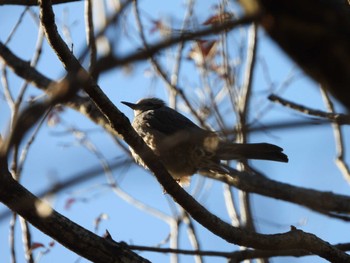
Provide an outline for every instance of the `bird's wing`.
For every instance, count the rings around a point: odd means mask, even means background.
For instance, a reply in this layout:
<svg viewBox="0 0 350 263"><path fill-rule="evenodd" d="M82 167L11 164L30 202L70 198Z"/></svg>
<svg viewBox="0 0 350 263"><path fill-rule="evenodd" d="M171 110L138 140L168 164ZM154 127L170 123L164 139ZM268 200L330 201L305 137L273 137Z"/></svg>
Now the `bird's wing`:
<svg viewBox="0 0 350 263"><path fill-rule="evenodd" d="M152 111L144 112L146 113L143 117L144 121L146 121L152 128L169 135L180 131L186 129L186 130L203 131L200 127L195 124L190 120L181 114L174 110L170 108L166 107Z"/></svg>

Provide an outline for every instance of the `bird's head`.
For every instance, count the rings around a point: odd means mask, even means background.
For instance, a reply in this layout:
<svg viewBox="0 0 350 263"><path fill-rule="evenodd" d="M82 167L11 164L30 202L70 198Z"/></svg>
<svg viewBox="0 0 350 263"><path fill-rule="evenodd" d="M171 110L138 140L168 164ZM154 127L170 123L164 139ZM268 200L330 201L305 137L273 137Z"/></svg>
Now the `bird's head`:
<svg viewBox="0 0 350 263"><path fill-rule="evenodd" d="M136 116L140 113L145 112L143 111L154 110L162 107L165 106L165 102L157 98L145 98L147 99L142 99L137 102L136 104L124 101L120 102L127 106L134 110L134 115Z"/></svg>

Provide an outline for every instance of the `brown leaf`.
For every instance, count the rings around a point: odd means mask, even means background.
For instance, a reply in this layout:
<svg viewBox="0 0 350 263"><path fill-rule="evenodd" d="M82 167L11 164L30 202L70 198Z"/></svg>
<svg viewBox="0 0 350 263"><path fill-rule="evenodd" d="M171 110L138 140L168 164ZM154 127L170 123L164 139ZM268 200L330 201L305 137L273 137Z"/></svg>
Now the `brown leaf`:
<svg viewBox="0 0 350 263"><path fill-rule="evenodd" d="M188 55L188 58L192 59L197 65L203 65L203 63L211 60L215 57L217 49L217 41L215 40L197 40L190 51Z"/></svg>
<svg viewBox="0 0 350 263"><path fill-rule="evenodd" d="M71 208L72 204L76 202L76 199L74 198L68 198L66 202L65 203L65 209L68 210Z"/></svg>
<svg viewBox="0 0 350 263"><path fill-rule="evenodd" d="M33 242L30 248L30 250L34 250L38 248L44 247L46 246L41 243L35 242Z"/></svg>
<svg viewBox="0 0 350 263"><path fill-rule="evenodd" d="M202 24L205 25L210 25L219 24L233 19L234 17L233 13L225 12L210 17Z"/></svg>

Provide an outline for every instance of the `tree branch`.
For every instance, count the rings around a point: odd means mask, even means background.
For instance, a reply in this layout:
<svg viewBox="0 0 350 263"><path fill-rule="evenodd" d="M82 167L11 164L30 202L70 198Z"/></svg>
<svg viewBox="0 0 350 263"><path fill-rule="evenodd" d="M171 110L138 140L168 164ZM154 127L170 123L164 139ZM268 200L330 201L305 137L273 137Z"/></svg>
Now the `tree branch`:
<svg viewBox="0 0 350 263"><path fill-rule="evenodd" d="M14 5L31 6L37 6L39 2L39 0L0 0L0 5ZM52 0L52 3L53 5L60 4L82 1L84 0Z"/></svg>
<svg viewBox="0 0 350 263"><path fill-rule="evenodd" d="M39 103L32 104L20 114L14 125L12 132L8 135L0 145L0 201L42 231L73 251L94 262L148 262L130 251L117 244L101 238L88 231L54 211L50 206L30 193L15 180L12 177L8 170L7 163L8 154L13 145L18 145L25 134L47 110L58 103L64 102L72 97L79 88L90 84L89 79L84 78L85 74L69 75L60 82L52 85L49 89L49 98ZM61 231L62 229L70 231Z"/></svg>
<svg viewBox="0 0 350 263"><path fill-rule="evenodd" d="M221 33L222 31L231 30L241 25L245 25L253 22L257 20L260 16L260 14L254 14L245 16L236 20L232 20L225 22L192 32L183 32L180 34L173 36L153 45L148 45L147 49L134 52L128 55L122 57L114 56L112 54L102 58L97 61L96 68L97 72L102 72L110 70L113 68L117 67L142 60L148 59L164 49L183 42L197 39L209 35Z"/></svg>
<svg viewBox="0 0 350 263"><path fill-rule="evenodd" d="M336 123L339 125L345 124L349 125L350 123L350 115L332 112L326 112L314 109L282 98L276 95L272 94L267 98L273 102L278 103L284 106L308 115L327 119L332 122Z"/></svg>
<svg viewBox="0 0 350 263"><path fill-rule="evenodd" d="M333 262L349 262L349 256L313 235L298 230L294 230L284 234L268 235L264 235L246 231L233 227L207 211L204 207L199 204L174 181L150 149L144 143L132 128L128 119L116 108L99 88L90 79L90 83L83 85L86 91L109 121L113 129L120 134L125 140L145 162L148 167L153 171L159 181L167 192L185 209L190 213L192 217L205 227L211 231L229 242L250 247L254 247L264 249L305 249L311 252L327 259ZM49 42L63 63L68 72L72 73L81 72L84 77L86 73L79 63L70 52L66 45L63 45L55 27L53 13L49 1L41 2L41 16L43 25ZM129 58L128 62L136 61L137 59L148 58L150 54L146 52L137 52ZM208 34L210 30L206 31L204 30L196 34L185 35L185 37L176 39L178 42ZM160 45L151 47L151 51L154 54L162 48L176 43L173 38L171 41L161 43ZM116 64L107 65L106 69L111 66L117 65L122 60L116 60ZM244 19L231 25L243 24ZM10 179L7 175L5 178Z"/></svg>
<svg viewBox="0 0 350 263"><path fill-rule="evenodd" d="M251 192L294 203L301 205L316 211L327 211L335 213L341 213L348 214L350 211L350 197L348 196L335 194L330 192L324 192L311 189L293 186L289 184L278 182L270 179L255 171L255 173L245 172L238 171L230 167L226 168L230 170L230 174L208 173L205 176L218 180L245 191Z"/></svg>
<svg viewBox="0 0 350 263"><path fill-rule="evenodd" d="M66 247L78 254L94 262L108 263L113 262L149 262L132 252L126 247L121 244L112 241L108 239L104 239L85 229L55 211L47 204L33 195L12 178L10 174L2 169L0 177L0 201L9 207L11 210L15 211L34 226L46 234L52 237ZM40 209L42 214L38 213ZM22 200L26 200L25 204Z"/></svg>

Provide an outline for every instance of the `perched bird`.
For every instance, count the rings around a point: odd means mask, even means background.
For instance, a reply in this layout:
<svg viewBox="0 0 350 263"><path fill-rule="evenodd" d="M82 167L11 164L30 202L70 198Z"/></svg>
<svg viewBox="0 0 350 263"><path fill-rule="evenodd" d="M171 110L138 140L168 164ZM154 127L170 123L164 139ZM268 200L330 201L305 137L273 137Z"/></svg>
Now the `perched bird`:
<svg viewBox="0 0 350 263"><path fill-rule="evenodd" d="M202 129L180 113L166 106L162 100L155 98L147 98L139 100L136 104L128 102L121 102L134 110L134 119L132 125L136 131L159 158L172 177L182 185L187 185L189 182L189 177L195 173L218 172L224 173L228 171L221 164L221 160L235 160L254 159L269 160L283 162L288 162L288 157L282 153L283 149L275 145L266 143L244 144L234 143L220 138L215 132ZM147 168L140 157L136 153L131 150L133 156L137 163Z"/></svg>

